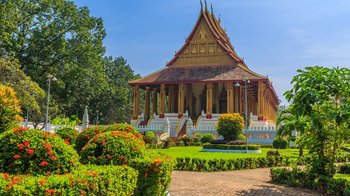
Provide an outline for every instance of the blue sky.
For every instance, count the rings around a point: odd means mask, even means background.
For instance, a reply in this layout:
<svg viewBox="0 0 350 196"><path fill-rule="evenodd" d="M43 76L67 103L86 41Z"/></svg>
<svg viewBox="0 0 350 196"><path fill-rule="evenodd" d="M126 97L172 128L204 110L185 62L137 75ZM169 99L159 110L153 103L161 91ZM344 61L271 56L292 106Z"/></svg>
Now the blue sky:
<svg viewBox="0 0 350 196"><path fill-rule="evenodd" d="M243 58L251 70L263 75L268 75L279 97L282 101L282 105L287 104L283 96L284 92L291 88L290 82L297 70L306 66L318 65L330 67L337 66L350 68L350 1L346 0L241 0L208 0L208 7L212 2L215 15L220 16L223 26L226 30L239 56ZM200 8L199 0L119 0L115 1L109 0L74 0L78 6L86 6L91 10L91 15L102 18L108 35L103 42L106 48L106 55L111 55L115 57L123 56L136 72L144 76L164 67L167 61L169 61L180 48L191 31L198 17Z"/></svg>

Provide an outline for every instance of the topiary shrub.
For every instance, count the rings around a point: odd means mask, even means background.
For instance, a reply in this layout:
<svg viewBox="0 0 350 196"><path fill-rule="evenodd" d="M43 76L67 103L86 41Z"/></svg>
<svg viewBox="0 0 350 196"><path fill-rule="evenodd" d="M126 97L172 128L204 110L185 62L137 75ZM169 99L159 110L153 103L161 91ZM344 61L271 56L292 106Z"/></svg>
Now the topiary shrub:
<svg viewBox="0 0 350 196"><path fill-rule="evenodd" d="M104 132L104 129L100 126L92 126L94 127L90 127L81 132L76 139L76 143L75 147L78 153L80 154L81 150L89 141L89 140L93 138L97 135Z"/></svg>
<svg viewBox="0 0 350 196"><path fill-rule="evenodd" d="M73 148L65 143L61 138L53 134L37 130L29 130L22 128L18 128L5 132L0 135L0 172L15 174L24 174L29 173L34 175L38 174L61 173L69 172L79 164L79 157Z"/></svg>
<svg viewBox="0 0 350 196"><path fill-rule="evenodd" d="M143 138L146 144L153 144L155 139L155 134L153 132L149 131L144 135L146 136L143 136Z"/></svg>
<svg viewBox="0 0 350 196"><path fill-rule="evenodd" d="M203 144L205 143L209 143L215 139L213 135L211 134L206 134L202 136L200 140Z"/></svg>
<svg viewBox="0 0 350 196"><path fill-rule="evenodd" d="M131 160L137 158L143 158L146 150L146 147L144 141L133 134L128 132L120 131L112 131L110 132L102 133L96 136L96 137L89 141L87 145L82 148L80 161L83 163L88 163L100 165L112 164L118 165L127 164Z"/></svg>
<svg viewBox="0 0 350 196"><path fill-rule="evenodd" d="M181 137L180 136L180 141L182 141L186 147L187 146L188 146L190 142L193 142L194 140L194 139L186 135L185 135Z"/></svg>
<svg viewBox="0 0 350 196"><path fill-rule="evenodd" d="M120 131L129 132L135 135L136 137L141 138L142 138L142 135L132 126L128 124L121 123L119 124L114 124L107 126L97 126L89 127L79 134L76 140L76 149L80 154L81 149L87 144L89 140L93 138L97 135L101 133L112 131Z"/></svg>
<svg viewBox="0 0 350 196"><path fill-rule="evenodd" d="M286 148L288 144L287 140L284 138L279 136L277 137L273 140L273 148L280 149L286 149Z"/></svg>
<svg viewBox="0 0 350 196"><path fill-rule="evenodd" d="M76 141L76 137L78 136L79 132L73 128L65 127L60 129L54 132L56 133L56 134L64 140L67 144L71 145L75 145Z"/></svg>
<svg viewBox="0 0 350 196"><path fill-rule="evenodd" d="M240 133L241 135L243 131L245 126L244 123L244 119L238 113L235 113L231 114L226 114L220 115L218 121L217 126L217 130L218 134L223 136L226 141L236 140L239 139Z"/></svg>
<svg viewBox="0 0 350 196"><path fill-rule="evenodd" d="M18 126L18 123L21 119L20 115L21 111L20 107L20 101L16 98L15 91L10 87L4 85L0 85L0 133L4 132Z"/></svg>

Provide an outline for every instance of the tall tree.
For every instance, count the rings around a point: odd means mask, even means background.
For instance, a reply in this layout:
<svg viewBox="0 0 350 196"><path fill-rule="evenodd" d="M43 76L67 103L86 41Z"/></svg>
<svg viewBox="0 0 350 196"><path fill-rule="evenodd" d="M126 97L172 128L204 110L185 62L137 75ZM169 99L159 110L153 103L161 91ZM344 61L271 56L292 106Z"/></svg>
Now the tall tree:
<svg viewBox="0 0 350 196"><path fill-rule="evenodd" d="M317 174L326 175L330 175L334 174L334 167L333 165L338 151L341 146L349 140L350 136L350 89L349 85L350 81L350 70L345 68L326 68L317 66L315 67L306 67L305 70L298 70L298 75L293 78L292 83L294 83L293 88L285 93L286 99L292 102L290 112L297 117L305 117L309 119L310 125L304 135L306 139L306 144L309 148L311 153L315 153L318 157L313 162L311 171Z"/></svg>
<svg viewBox="0 0 350 196"><path fill-rule="evenodd" d="M105 36L102 19L90 16L88 8L84 7L79 8L72 2L65 0L0 0L0 57L12 57L18 59L21 69L35 81L44 89L47 89L46 78L48 74L54 75L58 80L52 84L52 94L64 112L68 116L78 113L83 110L85 105L89 105L93 109L95 104L90 104L91 100L100 101L103 92L108 89L107 80L102 64L102 60L105 50L102 44L103 39Z"/></svg>

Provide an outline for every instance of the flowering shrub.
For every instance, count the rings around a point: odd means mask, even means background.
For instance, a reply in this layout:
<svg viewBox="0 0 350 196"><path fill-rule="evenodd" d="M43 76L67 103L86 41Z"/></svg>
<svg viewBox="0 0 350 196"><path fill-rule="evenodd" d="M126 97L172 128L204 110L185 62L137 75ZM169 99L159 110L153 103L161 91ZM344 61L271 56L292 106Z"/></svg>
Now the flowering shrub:
<svg viewBox="0 0 350 196"><path fill-rule="evenodd" d="M237 140L242 132L244 128L244 119L238 113L234 113L232 114L224 114L220 115L218 121L217 126L217 130L218 134L223 136L226 141L235 140Z"/></svg>
<svg viewBox="0 0 350 196"><path fill-rule="evenodd" d="M171 177L171 173L173 169L174 165L174 160L169 157L164 155L158 154L147 154L146 158L142 159L137 159L131 162L129 165L138 170L139 174L137 182L137 189L135 189L135 195L165 195L168 188L170 184Z"/></svg>
<svg viewBox="0 0 350 196"><path fill-rule="evenodd" d="M88 142L88 144L82 148L81 155L81 162L84 163L99 164L97 165L112 164L118 165L127 164L131 160L137 158L143 158L146 150L146 147L144 141L133 134L129 132L117 131L112 131L100 134Z"/></svg>
<svg viewBox="0 0 350 196"><path fill-rule="evenodd" d="M79 164L79 159L77 154L72 147L68 145L58 136L38 130L28 130L24 128L18 128L5 132L0 135L0 172L15 174L27 174L25 173L36 174L65 173L69 172Z"/></svg>
<svg viewBox="0 0 350 196"><path fill-rule="evenodd" d="M130 167L124 166L94 166L90 165L81 167L77 170L69 174L63 175L37 176L14 176L0 173L0 195L132 195L136 185L138 172Z"/></svg>
<svg viewBox="0 0 350 196"><path fill-rule="evenodd" d="M115 124L108 126L94 126L86 129L78 135L77 139L76 140L76 148L79 154L81 150L88 142L89 142L89 140L93 138L97 135L101 133L112 131L123 131L133 133L136 137L141 138L142 138L142 135L132 126L128 124L124 124L123 123L119 124Z"/></svg>
<svg viewBox="0 0 350 196"><path fill-rule="evenodd" d="M62 128L56 131L56 134L62 138L65 142L66 143L70 145L75 145L76 141L76 137L78 136L79 132L73 128L65 127L63 128Z"/></svg>
<svg viewBox="0 0 350 196"><path fill-rule="evenodd" d="M0 133L1 133L10 129L14 127L18 126L18 121L21 120L20 113L21 113L20 102L16 97L15 92L12 88L4 85L0 85Z"/></svg>
<svg viewBox="0 0 350 196"><path fill-rule="evenodd" d="M76 143L75 147L78 153L80 153L81 149L89 142L89 140L93 138L97 135L104 132L104 129L100 126L94 126L86 129L79 134L76 139Z"/></svg>
<svg viewBox="0 0 350 196"><path fill-rule="evenodd" d="M150 131L148 131L145 135L144 137L143 135L143 138L146 144L153 144L155 141L155 137L156 137L154 133Z"/></svg>

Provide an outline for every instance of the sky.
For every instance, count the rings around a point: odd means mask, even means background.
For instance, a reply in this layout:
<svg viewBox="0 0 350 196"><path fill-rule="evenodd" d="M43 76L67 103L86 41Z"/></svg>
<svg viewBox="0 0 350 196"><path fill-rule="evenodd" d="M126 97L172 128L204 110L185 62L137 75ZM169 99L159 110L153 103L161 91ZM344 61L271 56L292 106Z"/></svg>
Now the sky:
<svg viewBox="0 0 350 196"><path fill-rule="evenodd" d="M209 8L212 3L215 16L220 16L222 25L225 29L238 55L243 58L250 69L262 75L267 75L271 81L283 105L289 105L282 94L293 87L290 82L298 69L302 69L307 66L319 66L332 67L336 66L350 68L350 1L346 0L252 0L207 0ZM121 56L126 59L134 71L142 76L147 75L164 67L167 61L171 60L177 50L181 48L186 38L192 30L198 18L200 10L199 0L86 0L73 0L79 6L87 6L90 10L92 16L99 17L103 19L107 35L104 41L106 49L106 55L116 57Z"/></svg>

